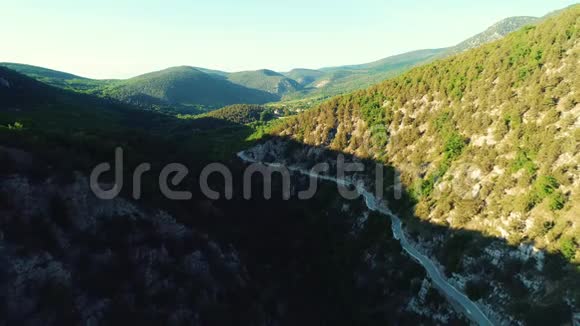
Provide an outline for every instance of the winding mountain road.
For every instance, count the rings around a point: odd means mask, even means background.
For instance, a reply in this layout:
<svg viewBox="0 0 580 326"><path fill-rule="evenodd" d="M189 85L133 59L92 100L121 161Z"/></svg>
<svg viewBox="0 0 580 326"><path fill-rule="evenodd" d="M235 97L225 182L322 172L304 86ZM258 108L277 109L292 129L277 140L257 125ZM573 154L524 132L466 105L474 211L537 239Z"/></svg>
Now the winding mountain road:
<svg viewBox="0 0 580 326"><path fill-rule="evenodd" d="M360 184L355 185L353 182L324 175L316 174L298 167L286 166L288 170L296 172L323 180L330 181L343 185L355 186L364 199L366 205L369 209L390 217L392 226L393 237L399 241L404 251L408 253L413 259L423 266L433 283L452 304L455 307L468 318L479 325L485 326L494 325L475 303L464 294L448 282L444 275L430 258L424 255L409 242L403 229L402 222L400 218L392 213L385 205L372 194L366 190L364 186ZM277 163L268 163L260 162L250 157L242 151L237 154L240 159L248 163L259 163L273 167L280 167L284 165Z"/></svg>

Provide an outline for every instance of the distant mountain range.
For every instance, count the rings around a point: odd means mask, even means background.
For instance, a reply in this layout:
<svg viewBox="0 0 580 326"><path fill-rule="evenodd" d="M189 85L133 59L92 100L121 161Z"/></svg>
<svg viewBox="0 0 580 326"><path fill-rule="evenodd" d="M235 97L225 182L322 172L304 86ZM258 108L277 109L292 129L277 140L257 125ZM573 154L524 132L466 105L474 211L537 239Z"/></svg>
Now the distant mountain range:
<svg viewBox="0 0 580 326"><path fill-rule="evenodd" d="M199 113L236 103L261 104L283 100L310 98L322 98L361 89L404 72L413 67L440 58L452 55L499 39L523 26L537 22L541 18L529 17L511 17L498 22L483 32L468 39L454 46L446 48L418 50L385 58L371 63L316 69L296 69L283 73L267 70L247 71L231 73L203 68L184 66L174 67L123 80L95 80L45 68L13 63L0 63L0 65L19 72L53 86L112 98L135 105L155 108L164 111L170 110L182 113Z"/></svg>
<svg viewBox="0 0 580 326"><path fill-rule="evenodd" d="M240 83L234 83L217 74L207 73L192 67L183 66L170 68L160 71L149 73L125 80L117 81L110 83L100 90L103 95L136 105L153 105L163 107L167 106L183 110L194 109L199 106L214 108L237 103L250 103L255 104L276 101L280 99L275 95L255 87L247 87Z"/></svg>

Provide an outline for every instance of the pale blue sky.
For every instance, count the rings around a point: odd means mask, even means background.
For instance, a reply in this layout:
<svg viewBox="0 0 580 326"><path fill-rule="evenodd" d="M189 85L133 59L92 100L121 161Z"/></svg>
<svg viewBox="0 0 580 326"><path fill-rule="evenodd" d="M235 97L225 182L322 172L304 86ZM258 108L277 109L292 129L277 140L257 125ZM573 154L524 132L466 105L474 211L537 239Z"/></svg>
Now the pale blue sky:
<svg viewBox="0 0 580 326"><path fill-rule="evenodd" d="M370 62L391 55L422 48L435 48L453 45L481 31L502 18L523 15L539 16L578 2L565 0L440 0L407 0L403 1L383 0L293 0L289 1L267 0L214 0L208 1L186 0L131 0L127 1L115 0L85 1L73 0L20 0L16 1L0 0L0 60L38 65L94 78L123 78L176 65L191 65L230 71L251 70L265 68L281 71L299 67L310 68Z"/></svg>

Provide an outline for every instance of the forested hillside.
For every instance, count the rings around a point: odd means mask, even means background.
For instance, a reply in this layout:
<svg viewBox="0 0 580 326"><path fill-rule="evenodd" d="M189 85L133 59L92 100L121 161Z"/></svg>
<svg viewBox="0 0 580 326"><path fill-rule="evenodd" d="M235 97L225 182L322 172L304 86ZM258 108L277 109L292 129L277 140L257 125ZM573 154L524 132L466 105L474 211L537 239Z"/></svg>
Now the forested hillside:
<svg viewBox="0 0 580 326"><path fill-rule="evenodd" d="M333 98L317 108L285 121L275 134L312 146L319 146L384 163L400 171L403 184L415 202L413 211L409 212L407 223L412 227L415 218L453 230L471 230L490 238L501 239L513 246L528 246L551 253L567 262L547 261L543 272L553 273L546 278L557 282L548 287L544 284L534 288L520 282L525 294L486 285L490 301L502 291L507 291L527 305L546 305L557 301L556 296L568 295L580 300L577 272L580 261L580 226L577 221L580 211L580 96L578 88L580 84L580 6L575 6L535 26L529 26L498 41L458 55L426 65L363 91ZM483 252L461 252L466 245L456 241L438 252L436 242L431 247L440 257L448 272L461 272L465 275L478 275L468 272L472 262L488 257L488 249L500 258L503 252L490 249L489 242L478 243Z"/></svg>
<svg viewBox="0 0 580 326"><path fill-rule="evenodd" d="M442 182L451 177L460 163L471 163L479 167L483 188L486 180L495 182L484 202L475 203L474 211L451 212L450 225L464 226L483 222L479 218L497 218L517 211L521 221L533 217L554 219L570 210L568 198L576 195L578 185L579 95L576 88L579 84L578 61L580 47L578 37L578 16L580 7L575 7L556 19L552 19L537 27L530 27L510 35L506 39L451 58L418 68L402 76L360 92L335 98L313 110L288 121L280 131L280 135L289 135L308 144L321 145L390 163L402 170L406 184L414 187L419 203L419 213L438 221L437 208L444 198L435 199L433 195ZM370 140L371 129L384 125L388 134L383 144ZM495 207L494 214L487 216L485 207ZM556 226L551 231L573 231ZM558 222L566 225L566 218L556 218ZM509 233L518 241L519 232ZM479 203L483 211L476 214Z"/></svg>

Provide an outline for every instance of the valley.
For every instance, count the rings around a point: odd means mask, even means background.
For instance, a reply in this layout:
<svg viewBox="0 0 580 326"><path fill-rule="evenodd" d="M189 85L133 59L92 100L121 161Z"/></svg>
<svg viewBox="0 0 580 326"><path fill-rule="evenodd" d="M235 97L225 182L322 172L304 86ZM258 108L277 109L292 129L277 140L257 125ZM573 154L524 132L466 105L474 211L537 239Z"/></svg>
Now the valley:
<svg viewBox="0 0 580 326"><path fill-rule="evenodd" d="M176 66L126 79L99 80L26 64L0 62L0 325L112 325L134 323L145 325L575 325L580 324L580 15L579 4L538 17L520 16L501 20L484 31L454 46L408 52L369 63L282 72L266 69L231 72L192 66ZM96 197L95 184L102 189L119 189L118 195L106 200ZM166 188L189 195L180 201L166 196ZM98 167L107 166L95 181L89 177ZM120 148L124 152L121 165L114 156ZM220 196L209 198L208 189Z"/></svg>

